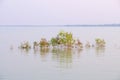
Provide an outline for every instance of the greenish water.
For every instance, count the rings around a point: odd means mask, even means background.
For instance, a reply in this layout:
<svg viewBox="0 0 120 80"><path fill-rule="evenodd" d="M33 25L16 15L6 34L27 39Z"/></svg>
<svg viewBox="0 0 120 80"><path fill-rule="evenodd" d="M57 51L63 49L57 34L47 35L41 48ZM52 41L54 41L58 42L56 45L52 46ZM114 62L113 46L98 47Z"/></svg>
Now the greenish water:
<svg viewBox="0 0 120 80"><path fill-rule="evenodd" d="M1 27L0 30L0 50L1 48L0 57L0 80L120 80L120 46L119 42L120 40L119 36L120 32L120 28L118 26L117 28L111 27L106 27L102 28L98 27L85 27L87 28L81 27ZM94 39L97 37L103 38L106 40L107 44L106 43L106 48L101 49L93 48L85 48L85 46L82 50L76 49L68 50L64 49L60 49L36 50L32 49L28 50L24 50L18 49L20 42L28 40L31 44L34 40L38 41L43 37L47 38L48 40L52 37L56 36L56 35L60 30L64 30L70 32L72 32L75 38L79 38L83 43L86 43L86 41L91 41L89 42L94 43ZM10 46L13 45L13 49L11 51Z"/></svg>

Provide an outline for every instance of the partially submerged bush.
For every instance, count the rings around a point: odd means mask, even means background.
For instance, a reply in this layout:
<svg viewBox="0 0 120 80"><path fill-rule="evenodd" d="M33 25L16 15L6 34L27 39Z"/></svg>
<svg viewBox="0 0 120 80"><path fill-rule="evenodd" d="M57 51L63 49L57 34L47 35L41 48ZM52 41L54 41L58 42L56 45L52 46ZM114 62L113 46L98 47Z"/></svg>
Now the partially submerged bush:
<svg viewBox="0 0 120 80"><path fill-rule="evenodd" d="M81 48L79 49L83 48L83 46L82 42L78 39L77 39L75 44L75 48Z"/></svg>
<svg viewBox="0 0 120 80"><path fill-rule="evenodd" d="M96 44L96 46L99 47L105 47L106 41L105 43L104 39L97 38L96 40L95 38Z"/></svg>
<svg viewBox="0 0 120 80"><path fill-rule="evenodd" d="M41 39L39 45L40 43L40 47L49 47L49 44L45 38L43 38Z"/></svg>
<svg viewBox="0 0 120 80"><path fill-rule="evenodd" d="M68 32L62 31L58 33L55 37L51 38L50 42L48 42L45 38L41 38L40 42L38 42L34 41L33 44L33 48L36 49L40 49L38 47L42 48L43 49L47 49L51 44L54 48L54 46L58 46L59 47L60 45L60 48L71 48L69 49L76 47L74 48L79 48L79 49L83 48L83 44L82 43L79 39L75 40L73 37L73 35L70 31L70 33ZM96 43L96 47L105 47L105 43L106 44L104 40L104 39L97 38L95 39ZM30 49L31 47L29 43L30 42L24 42L23 44L22 42L20 48L25 49ZM85 46L86 47L88 48L92 46L93 47L94 47L93 43L91 46L89 42L87 42Z"/></svg>
<svg viewBox="0 0 120 80"><path fill-rule="evenodd" d="M33 43L33 47L34 49L38 47L39 45L39 43L35 41Z"/></svg>
<svg viewBox="0 0 120 80"><path fill-rule="evenodd" d="M51 41L52 46L63 45L68 47L72 47L73 43L74 45L75 39L74 41L72 33L68 33L68 32L61 31L61 33L60 31L56 38L52 38Z"/></svg>
<svg viewBox="0 0 120 80"><path fill-rule="evenodd" d="M52 38L50 42L51 42L52 46L57 46L59 43L57 38Z"/></svg>
<svg viewBox="0 0 120 80"><path fill-rule="evenodd" d="M26 42L21 43L21 44L20 48L25 49L30 49L31 47L28 41Z"/></svg>

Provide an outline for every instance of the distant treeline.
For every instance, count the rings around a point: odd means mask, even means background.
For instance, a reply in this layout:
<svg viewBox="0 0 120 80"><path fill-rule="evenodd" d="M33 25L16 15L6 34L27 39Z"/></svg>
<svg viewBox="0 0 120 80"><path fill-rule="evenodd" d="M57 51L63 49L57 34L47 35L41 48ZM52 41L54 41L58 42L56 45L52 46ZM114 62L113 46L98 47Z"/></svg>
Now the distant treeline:
<svg viewBox="0 0 120 80"><path fill-rule="evenodd" d="M0 25L0 27L44 27L42 26L51 27L52 27L56 26L54 27L59 26L63 27L61 26L65 27L63 26L71 27L76 26L77 27L81 26L79 27L85 27L83 26L88 27L100 27L98 26L103 27L101 26L106 27L104 26L111 27L113 26L120 27L120 24L67 24L65 25Z"/></svg>
<svg viewBox="0 0 120 80"><path fill-rule="evenodd" d="M63 25L66 26L89 26L87 27L91 26L89 27L96 26L120 26L120 24L85 24L81 25Z"/></svg>

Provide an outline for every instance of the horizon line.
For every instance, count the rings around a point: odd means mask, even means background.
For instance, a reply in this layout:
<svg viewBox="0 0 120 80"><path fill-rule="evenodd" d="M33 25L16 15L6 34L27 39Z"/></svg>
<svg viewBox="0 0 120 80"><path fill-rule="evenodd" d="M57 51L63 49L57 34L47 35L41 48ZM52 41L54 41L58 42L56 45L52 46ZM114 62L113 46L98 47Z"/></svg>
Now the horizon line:
<svg viewBox="0 0 120 80"><path fill-rule="evenodd" d="M27 26L25 27L29 26L27 27L32 26L30 27L35 26L35 27L48 26L65 26L63 27L67 26L65 27L69 26L67 27L72 26L82 26L80 27L84 26L88 27L91 26L89 27L96 26L120 26L120 24L65 24L61 25L63 24L59 25L39 25L41 24L38 25L34 24L30 25L26 24L27 25L0 25L0 27L10 27L21 26L22 27Z"/></svg>

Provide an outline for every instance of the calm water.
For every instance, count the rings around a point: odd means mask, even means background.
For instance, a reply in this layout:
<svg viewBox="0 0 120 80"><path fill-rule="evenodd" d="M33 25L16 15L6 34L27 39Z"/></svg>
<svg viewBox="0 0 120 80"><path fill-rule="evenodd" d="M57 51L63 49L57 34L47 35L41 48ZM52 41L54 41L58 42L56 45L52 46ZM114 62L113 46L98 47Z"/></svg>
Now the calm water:
<svg viewBox="0 0 120 80"><path fill-rule="evenodd" d="M1 49L0 56L0 80L120 80L120 42L120 36L119 38L120 32L120 28L118 27L106 27L102 28L98 27L59 27L55 26L57 27L0 27L0 51ZM56 35L60 30L69 31L67 32L72 32L75 38L79 38L84 44L88 41L94 44L94 39L98 37L103 38L106 40L107 44L106 43L106 48L102 49L91 48L87 49L88 48L83 48L83 50L74 49L72 50L68 50L50 49L45 51L43 50L35 50L31 49L27 51L28 50L22 50L18 49L19 44L24 41L28 41L32 44L33 41L38 41L43 37L47 38L48 40L52 37L56 36ZM13 49L11 51L10 46L13 45Z"/></svg>

